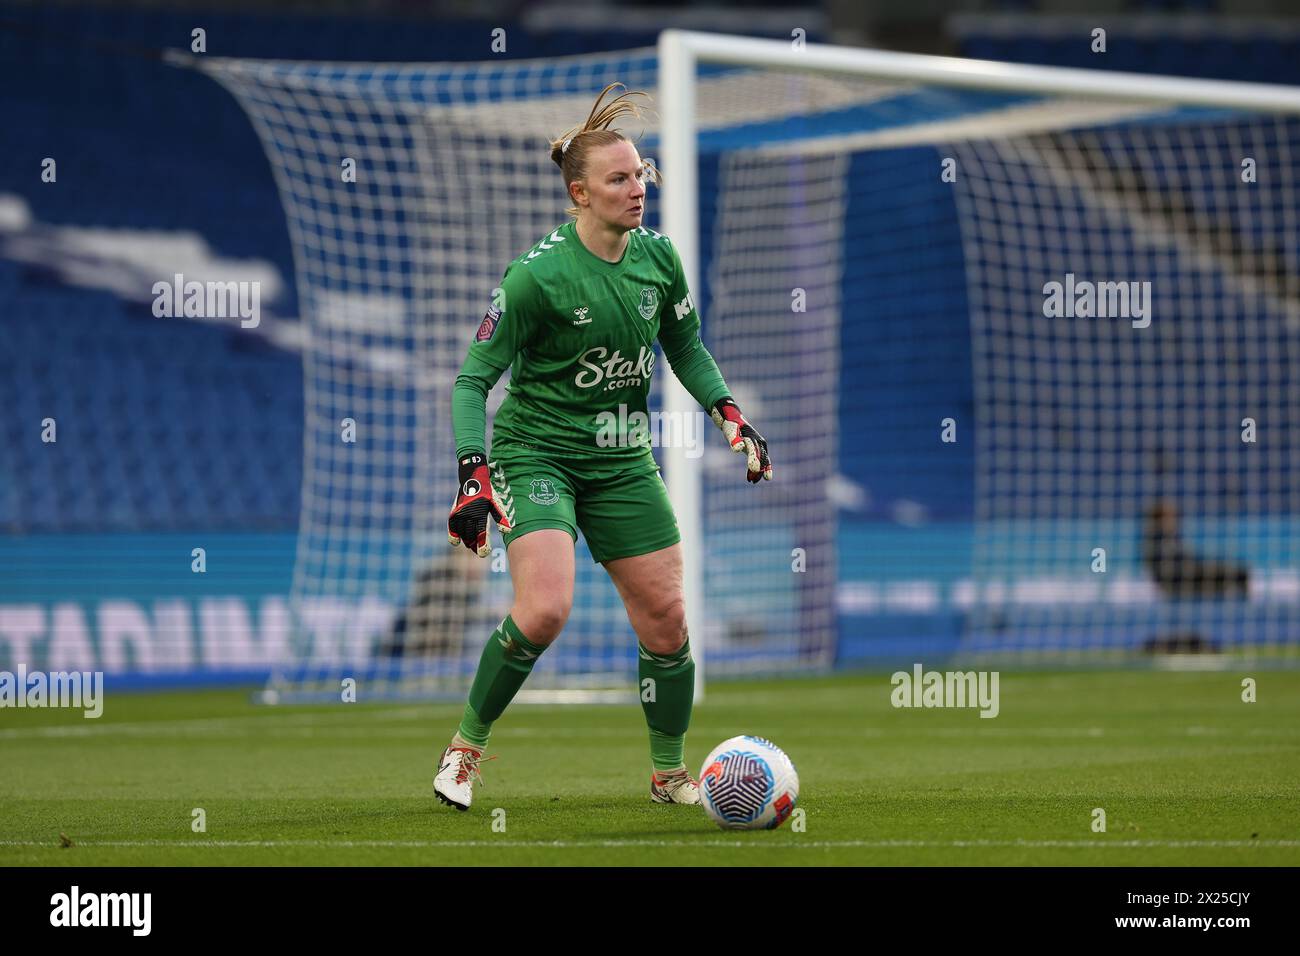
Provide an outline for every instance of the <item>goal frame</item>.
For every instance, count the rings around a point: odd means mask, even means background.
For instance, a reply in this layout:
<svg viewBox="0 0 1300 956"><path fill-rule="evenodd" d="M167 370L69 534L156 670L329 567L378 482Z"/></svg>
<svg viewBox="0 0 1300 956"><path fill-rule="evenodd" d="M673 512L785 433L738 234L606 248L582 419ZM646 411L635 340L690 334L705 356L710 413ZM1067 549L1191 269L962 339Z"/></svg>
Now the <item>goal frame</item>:
<svg viewBox="0 0 1300 956"><path fill-rule="evenodd" d="M1300 86L1200 79L1153 74L1030 65L668 29L658 38L660 127L659 164L666 173L661 195L662 226L677 248L690 289L699 288L700 246L696 102L698 65L711 64L851 75L866 78L962 89L1086 97L1120 102L1229 108L1300 115ZM684 602L696 665L696 700L704 699L707 648L703 639L702 475L689 465L683 448L664 448L666 484L676 511L687 519L681 522ZM696 408L694 400L674 376L665 381L665 410L685 417Z"/></svg>

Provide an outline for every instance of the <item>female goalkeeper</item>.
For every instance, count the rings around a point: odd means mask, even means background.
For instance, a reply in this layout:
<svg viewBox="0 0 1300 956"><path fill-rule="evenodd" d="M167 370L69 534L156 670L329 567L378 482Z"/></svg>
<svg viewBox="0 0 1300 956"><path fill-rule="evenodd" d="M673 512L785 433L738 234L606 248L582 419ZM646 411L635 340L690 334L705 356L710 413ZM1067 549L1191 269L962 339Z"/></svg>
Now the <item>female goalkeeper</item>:
<svg viewBox="0 0 1300 956"><path fill-rule="evenodd" d="M657 338L674 374L719 426L734 450L745 454L750 483L773 477L765 440L744 418L699 336L700 321L670 239L642 227L648 179L659 182L658 173L611 123L622 115L642 115L627 90L602 106L607 93L623 84L610 84L598 97L586 121L551 143L551 157L562 171L573 217L508 265L498 302L483 318L455 384L452 403L460 488L448 521L449 541L488 556L488 515L496 521L506 544L514 591L513 605L484 648L459 728L441 758L433 789L442 802L466 811L490 730L567 621L573 598L577 532L616 585L639 641L639 677L656 683L643 708L649 729L652 801L698 804L698 788L684 766L684 739L693 706L694 670L685 623L680 538L676 520L644 431L610 435L608 421L627 422L646 412ZM491 455L485 453L486 396L508 367L512 381L494 422Z"/></svg>

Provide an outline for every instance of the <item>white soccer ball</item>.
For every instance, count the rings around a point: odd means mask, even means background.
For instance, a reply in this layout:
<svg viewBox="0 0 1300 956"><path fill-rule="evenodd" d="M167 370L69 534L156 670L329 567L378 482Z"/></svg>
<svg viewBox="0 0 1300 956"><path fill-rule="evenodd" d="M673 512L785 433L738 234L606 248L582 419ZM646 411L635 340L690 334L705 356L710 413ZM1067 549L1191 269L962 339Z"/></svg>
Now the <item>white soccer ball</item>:
<svg viewBox="0 0 1300 956"><path fill-rule="evenodd" d="M737 736L720 743L706 758L699 777L701 800L707 814L719 826L726 829L772 829L778 827L791 813L796 805L799 789L798 775L788 756L770 741L757 736Z"/></svg>

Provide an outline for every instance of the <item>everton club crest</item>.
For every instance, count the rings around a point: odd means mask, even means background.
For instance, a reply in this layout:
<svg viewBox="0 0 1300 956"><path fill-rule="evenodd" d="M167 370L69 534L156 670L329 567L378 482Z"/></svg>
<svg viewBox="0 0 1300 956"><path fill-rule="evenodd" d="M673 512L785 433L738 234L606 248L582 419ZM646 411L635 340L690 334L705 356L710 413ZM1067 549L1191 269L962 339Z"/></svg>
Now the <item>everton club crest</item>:
<svg viewBox="0 0 1300 956"><path fill-rule="evenodd" d="M650 322L658 312L659 302L657 290L653 288L643 288L640 294L639 311L643 318Z"/></svg>

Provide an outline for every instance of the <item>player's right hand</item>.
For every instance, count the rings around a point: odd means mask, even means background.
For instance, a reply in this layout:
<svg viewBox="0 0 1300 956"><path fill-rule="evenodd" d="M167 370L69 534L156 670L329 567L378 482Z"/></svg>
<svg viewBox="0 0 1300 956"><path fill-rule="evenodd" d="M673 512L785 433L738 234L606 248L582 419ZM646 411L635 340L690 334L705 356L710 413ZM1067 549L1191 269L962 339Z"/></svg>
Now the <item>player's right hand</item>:
<svg viewBox="0 0 1300 956"><path fill-rule="evenodd" d="M491 552L488 533L488 515L490 514L504 533L511 530L508 520L493 495L486 455L472 450L458 460L459 484L457 496L448 519L448 539L451 546L461 543L481 557L487 557Z"/></svg>

